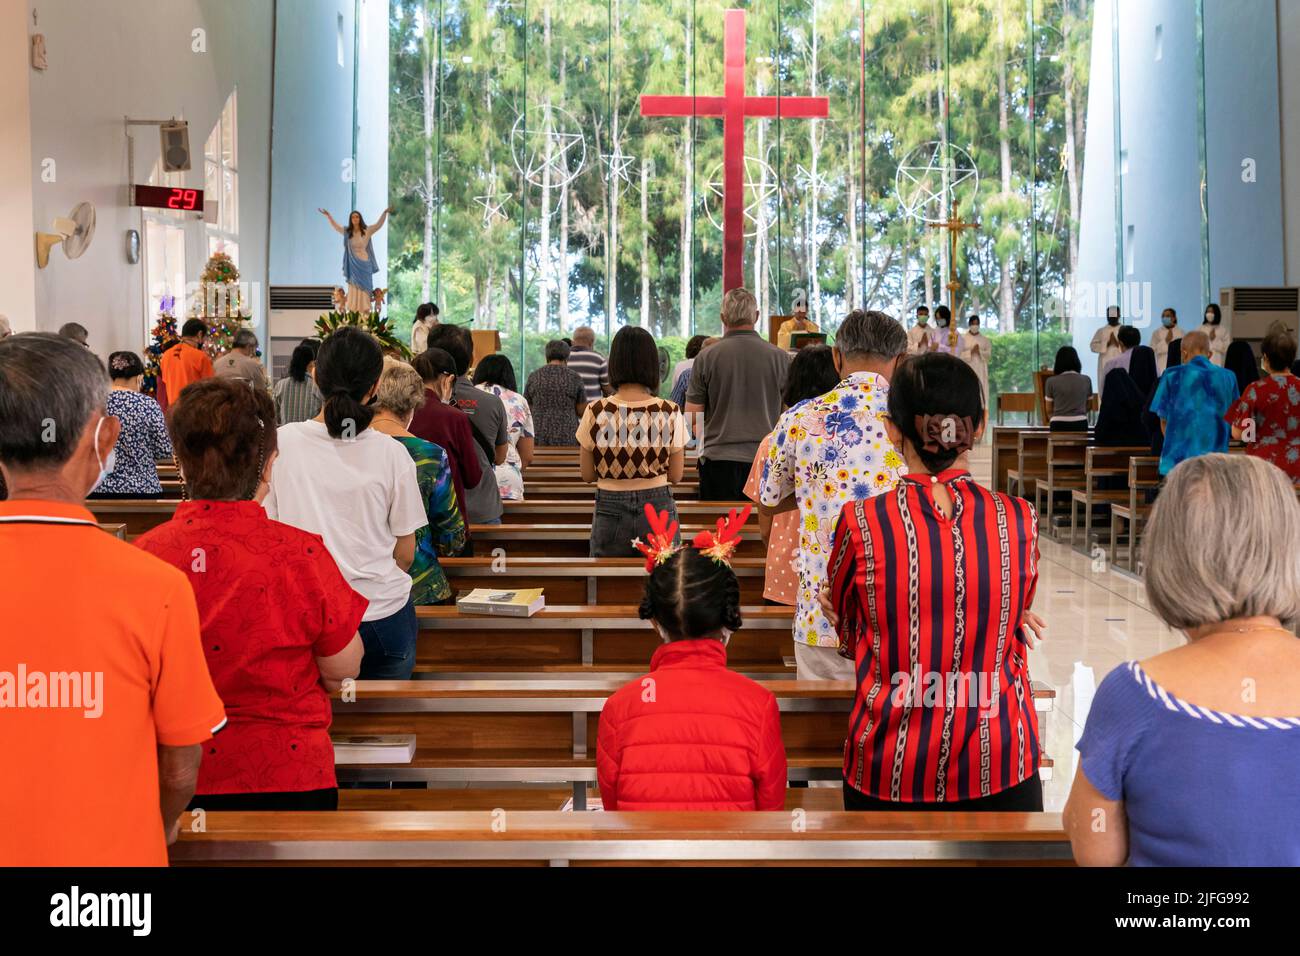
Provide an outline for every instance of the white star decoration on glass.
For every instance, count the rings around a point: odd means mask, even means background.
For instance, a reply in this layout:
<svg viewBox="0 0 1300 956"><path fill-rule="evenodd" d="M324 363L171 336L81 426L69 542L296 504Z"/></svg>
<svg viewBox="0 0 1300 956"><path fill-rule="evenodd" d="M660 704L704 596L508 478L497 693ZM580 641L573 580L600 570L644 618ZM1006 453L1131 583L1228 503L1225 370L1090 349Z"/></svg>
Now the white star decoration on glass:
<svg viewBox="0 0 1300 956"><path fill-rule="evenodd" d="M801 164L797 164L796 171L796 184L806 193L820 197L830 192L831 180L819 171L814 173Z"/></svg>
<svg viewBox="0 0 1300 956"><path fill-rule="evenodd" d="M613 154L601 154L601 158L608 170L607 176L611 180L616 177L621 179L631 185L631 180L628 171L634 161L634 157L623 153L620 146Z"/></svg>
<svg viewBox="0 0 1300 956"><path fill-rule="evenodd" d="M507 193L496 193L483 195L474 197L475 202L484 208L483 223L485 227L490 225L496 220L505 217L502 211L502 207L509 197Z"/></svg>
<svg viewBox="0 0 1300 956"><path fill-rule="evenodd" d="M744 233L747 238L757 235L759 223L774 219L768 212L768 204L778 192L777 178L771 166L757 157L745 156L745 194L744 217L747 224L753 227ZM724 196L723 167L719 162L712 169L704 184L703 201L706 216L714 226L722 232L723 226L716 212L722 207Z"/></svg>
<svg viewBox="0 0 1300 956"><path fill-rule="evenodd" d="M909 152L899 164L896 174L896 190L900 204L906 213L923 222L932 223L945 222L957 202L957 188L964 185L963 192L978 190L978 171L970 154L959 146L948 144L949 162L944 163L944 145L940 140L919 145Z"/></svg>
<svg viewBox="0 0 1300 956"><path fill-rule="evenodd" d="M567 184L581 172L586 162L586 140L580 132L573 132L581 127L571 114L559 107L546 107L534 106L517 118L511 133L511 151L515 166L530 184L544 188L559 188Z"/></svg>

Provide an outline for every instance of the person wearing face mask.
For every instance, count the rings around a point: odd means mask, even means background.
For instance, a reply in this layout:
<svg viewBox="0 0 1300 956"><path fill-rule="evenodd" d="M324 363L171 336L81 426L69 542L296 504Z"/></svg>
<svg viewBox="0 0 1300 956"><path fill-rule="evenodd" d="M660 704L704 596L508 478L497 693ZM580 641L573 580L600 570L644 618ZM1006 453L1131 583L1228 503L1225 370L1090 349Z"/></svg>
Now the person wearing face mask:
<svg viewBox="0 0 1300 956"><path fill-rule="evenodd" d="M1121 355L1124 349L1119 335L1120 327L1120 311L1118 306L1109 306L1107 309L1106 324L1096 331L1090 343L1090 350L1098 356L1096 380L1098 384L1098 394L1102 393L1106 365Z"/></svg>
<svg viewBox="0 0 1300 956"><path fill-rule="evenodd" d="M919 305L916 310L916 320L914 326L907 331L907 354L914 355L926 353L932 349L931 327L929 326L930 310L926 305Z"/></svg>
<svg viewBox="0 0 1300 956"><path fill-rule="evenodd" d="M931 338L930 351L953 355L959 355L961 337L952 324L952 316L951 311L946 305L939 305L935 311L936 328L931 331Z"/></svg>
<svg viewBox="0 0 1300 956"><path fill-rule="evenodd" d="M787 765L777 701L771 691L727 667L727 641L742 625L739 584L729 564L737 533L751 510L747 507L739 514L732 512L723 532L703 532L686 548L675 544L677 524L649 507L646 516L655 532L641 546L650 574L639 609L640 618L650 621L663 643L653 654L648 675L634 679L609 697L602 711L595 752L601 802L605 811L670 810L774 811L784 809L787 781Z"/></svg>
<svg viewBox="0 0 1300 956"><path fill-rule="evenodd" d="M1210 346L1209 359L1211 363L1219 367L1224 367L1228 350L1233 341L1230 333L1222 327L1222 310L1218 304L1211 303L1206 306L1204 322L1200 330L1207 335Z"/></svg>
<svg viewBox="0 0 1300 956"><path fill-rule="evenodd" d="M971 315L968 319L967 333L961 338L959 353L959 357L973 369L980 381L982 398L984 407L988 408L988 363L991 347L988 339L981 334L981 322L978 315Z"/></svg>
<svg viewBox="0 0 1300 956"><path fill-rule="evenodd" d="M0 339L0 467L10 492L0 509L0 660L38 676L53 681L73 670L87 678L58 711L40 706L6 709L0 723L0 819L13 822L0 843L0 866L167 866L166 846L178 836L181 814L195 791L203 745L226 724L226 716L205 662L194 592L182 571L100 530L83 500L104 473L121 424L105 410L110 380L99 358L79 344L52 334L26 333ZM93 587L93 599L74 592Z"/></svg>
<svg viewBox="0 0 1300 956"><path fill-rule="evenodd" d="M1163 374L1168 363L1170 343L1182 338L1182 331L1178 326L1176 310L1171 307L1163 310L1161 318L1161 326L1152 333L1150 345L1155 354L1158 374Z"/></svg>

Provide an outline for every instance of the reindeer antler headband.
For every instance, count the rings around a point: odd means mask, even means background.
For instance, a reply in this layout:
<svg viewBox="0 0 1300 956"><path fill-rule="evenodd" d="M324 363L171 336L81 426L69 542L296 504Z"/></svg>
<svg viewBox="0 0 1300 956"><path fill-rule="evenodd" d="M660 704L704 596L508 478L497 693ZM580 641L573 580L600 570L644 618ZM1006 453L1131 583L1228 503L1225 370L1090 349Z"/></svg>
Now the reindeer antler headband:
<svg viewBox="0 0 1300 956"><path fill-rule="evenodd" d="M728 567L741 539L742 530L752 510L752 505L747 505L739 511L732 509L725 518L717 518L716 530L705 530L698 533L691 544L705 556ZM674 542L679 525L676 521L669 522L668 512L657 512L652 504L646 503L645 511L651 530L648 543L635 538L633 546L646 557L646 572L650 573L682 548Z"/></svg>

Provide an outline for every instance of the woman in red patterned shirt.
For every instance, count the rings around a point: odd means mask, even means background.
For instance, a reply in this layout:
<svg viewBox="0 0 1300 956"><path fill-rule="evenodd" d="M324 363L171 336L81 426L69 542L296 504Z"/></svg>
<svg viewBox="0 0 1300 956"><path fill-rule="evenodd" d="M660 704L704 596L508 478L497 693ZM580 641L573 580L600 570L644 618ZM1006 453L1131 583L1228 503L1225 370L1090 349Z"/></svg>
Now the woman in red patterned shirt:
<svg viewBox="0 0 1300 956"><path fill-rule="evenodd" d="M1284 330L1271 332L1263 341L1261 347L1265 376L1250 384L1224 416L1230 426L1233 440L1245 440L1247 454L1263 458L1283 470L1293 484L1300 484L1300 379L1290 371L1297 354L1297 340Z"/></svg>
<svg viewBox="0 0 1300 956"><path fill-rule="evenodd" d="M844 795L846 809L1042 810L1039 737L1026 660L1030 636L1022 630L1037 582L1037 516L1028 502L979 487L967 471L967 453L983 432L985 416L978 377L965 363L950 355L932 352L904 362L890 384L887 427L890 438L905 457L908 473L895 491L844 506L837 525L829 568L829 596L843 655L855 661L858 687L845 748Z"/></svg>

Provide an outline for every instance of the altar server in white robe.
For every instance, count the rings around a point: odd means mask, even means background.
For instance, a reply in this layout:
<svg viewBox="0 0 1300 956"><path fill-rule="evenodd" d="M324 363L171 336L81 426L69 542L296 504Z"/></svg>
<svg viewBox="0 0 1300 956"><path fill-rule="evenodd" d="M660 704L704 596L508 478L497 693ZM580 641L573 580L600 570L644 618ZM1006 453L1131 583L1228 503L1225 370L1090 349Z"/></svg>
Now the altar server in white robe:
<svg viewBox="0 0 1300 956"><path fill-rule="evenodd" d="M912 355L924 354L932 349L931 329L929 325L929 308L924 305L919 305L916 310L916 320L914 326L907 331L907 354Z"/></svg>
<svg viewBox="0 0 1300 956"><path fill-rule="evenodd" d="M1163 374L1167 366L1169 346L1173 342L1182 338L1183 332L1178 326L1176 311L1172 307L1167 307L1162 311L1161 324L1151 335L1150 346L1155 354L1157 366L1157 375Z"/></svg>
<svg viewBox="0 0 1300 956"><path fill-rule="evenodd" d="M1209 303L1205 311L1205 321L1201 328L1210 340L1210 351L1209 360L1216 366L1223 367L1225 363L1226 353L1232 341L1232 336L1222 325L1222 312L1219 304Z"/></svg>
<svg viewBox="0 0 1300 956"><path fill-rule="evenodd" d="M1097 355L1097 372L1098 394L1101 395L1105 366L1113 359L1118 357L1123 351L1118 335L1120 324L1120 311L1118 306L1108 306L1106 324L1097 330L1090 343L1090 350Z"/></svg>
<svg viewBox="0 0 1300 956"><path fill-rule="evenodd" d="M965 334L961 336L959 347L959 357L973 369L980 381L984 407L987 413L989 406L988 381L988 362L990 350L989 340L981 334L981 323L978 315L971 315L968 320L968 328Z"/></svg>

